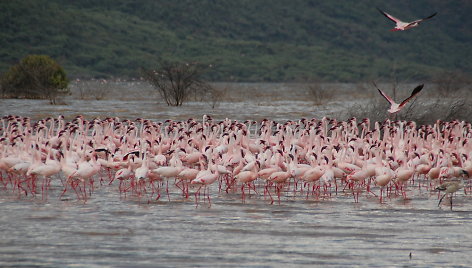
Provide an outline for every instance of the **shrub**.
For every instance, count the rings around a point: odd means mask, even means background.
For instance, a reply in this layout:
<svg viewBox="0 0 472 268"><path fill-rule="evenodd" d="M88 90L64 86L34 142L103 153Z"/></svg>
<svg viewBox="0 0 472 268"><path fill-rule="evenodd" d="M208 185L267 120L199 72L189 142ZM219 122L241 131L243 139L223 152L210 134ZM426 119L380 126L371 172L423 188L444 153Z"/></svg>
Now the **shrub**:
<svg viewBox="0 0 472 268"><path fill-rule="evenodd" d="M4 97L23 98L30 98L49 99L51 104L55 104L56 98L59 94L66 91L68 84L65 71L63 69L58 63L48 56L44 55L28 55L21 60L18 64L12 66L4 75L1 80L2 86L2 90Z"/></svg>
<svg viewBox="0 0 472 268"><path fill-rule="evenodd" d="M461 97L456 96L446 97L430 94L422 94L411 101L397 115L392 115L387 112L389 105L380 95L374 98L364 100L365 102L356 104L350 107L344 113L339 115L340 118L349 118L353 117L360 118L369 118L372 122L377 121L382 121L388 118L398 120L415 121L418 125L433 124L436 120L449 121L457 119L459 120L472 121L472 104L467 93Z"/></svg>
<svg viewBox="0 0 472 268"><path fill-rule="evenodd" d="M221 88L211 87L209 90L209 97L208 99L211 104L212 109L213 109L221 102L223 98L227 95L228 89L227 87L223 88Z"/></svg>
<svg viewBox="0 0 472 268"><path fill-rule="evenodd" d="M332 89L324 89L322 83L318 82L314 82L307 85L307 92L311 100L312 100L315 105L320 105L324 104L327 100L332 99L334 94L332 90Z"/></svg>
<svg viewBox="0 0 472 268"><path fill-rule="evenodd" d="M191 94L194 94L196 100L196 95L205 96L211 87L200 78L203 71L202 66L194 63L163 62L157 70L148 70L142 69L143 77L158 90L161 96L169 106L180 106L189 98Z"/></svg>

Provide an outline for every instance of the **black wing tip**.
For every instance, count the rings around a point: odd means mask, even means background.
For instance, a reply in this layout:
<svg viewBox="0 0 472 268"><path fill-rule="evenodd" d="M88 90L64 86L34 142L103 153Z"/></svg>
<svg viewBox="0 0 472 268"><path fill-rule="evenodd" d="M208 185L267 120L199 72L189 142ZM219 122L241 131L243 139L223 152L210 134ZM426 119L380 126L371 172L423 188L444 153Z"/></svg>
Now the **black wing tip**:
<svg viewBox="0 0 472 268"><path fill-rule="evenodd" d="M381 92L381 91L377 85L373 80L372 83L376 89L380 92Z"/></svg>
<svg viewBox="0 0 472 268"><path fill-rule="evenodd" d="M379 8L377 6L376 8L381 14L385 15L385 12Z"/></svg>
<svg viewBox="0 0 472 268"><path fill-rule="evenodd" d="M378 92L383 96L384 96L383 92L381 92L383 91L379 89L379 88L377 88Z"/></svg>
<svg viewBox="0 0 472 268"><path fill-rule="evenodd" d="M372 82L373 84L380 94L385 97L384 94L384 93L377 85L373 80Z"/></svg>
<svg viewBox="0 0 472 268"><path fill-rule="evenodd" d="M424 20L429 19L435 16L436 14L437 16L437 12L436 12L431 15L425 18L424 19Z"/></svg>
<svg viewBox="0 0 472 268"><path fill-rule="evenodd" d="M412 93L412 95L414 95L418 93L423 89L424 85L425 84L421 84L416 87L414 89Z"/></svg>

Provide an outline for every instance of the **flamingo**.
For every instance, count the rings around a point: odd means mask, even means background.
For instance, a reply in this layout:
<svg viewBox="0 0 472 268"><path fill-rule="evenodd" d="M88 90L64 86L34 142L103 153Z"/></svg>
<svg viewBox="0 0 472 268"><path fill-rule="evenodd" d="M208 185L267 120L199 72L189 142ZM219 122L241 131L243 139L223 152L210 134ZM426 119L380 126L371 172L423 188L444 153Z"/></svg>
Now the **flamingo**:
<svg viewBox="0 0 472 268"><path fill-rule="evenodd" d="M49 186L50 177L60 172L61 170L61 166L59 162L60 161L49 159L50 154L49 150L45 163L39 162L40 163L31 164L28 169L26 173L27 176L32 175L40 175L44 177L44 179L42 185L42 190L43 199L45 196L45 189L47 192L48 184Z"/></svg>
<svg viewBox="0 0 472 268"><path fill-rule="evenodd" d="M395 176L395 174L393 170L386 166L380 166L375 169L375 181L376 185L380 187L380 198L379 200L381 204L383 201L383 191L385 186L390 183L390 182Z"/></svg>
<svg viewBox="0 0 472 268"><path fill-rule="evenodd" d="M86 161L85 158L85 153L82 157L77 165L77 169L71 174L68 177L68 181L71 181L72 179L76 179L84 183L84 201L86 201L87 197L86 189L85 189L87 181L90 183L91 186L90 193L93 189L93 181L92 177L99 172L101 167L100 163L96 161L97 159L95 153L93 153L90 161Z"/></svg>
<svg viewBox="0 0 472 268"><path fill-rule="evenodd" d="M178 174L176 178L180 180L182 185L182 189L183 195L187 198L189 197L188 188L188 183L195 179L200 171L200 169L184 167L182 171ZM177 182L176 185L178 186Z"/></svg>
<svg viewBox="0 0 472 268"><path fill-rule="evenodd" d="M276 183L276 187L275 187L278 198L279 204L280 202L281 194L281 190L285 183L292 175L287 171L279 171L272 173L268 179L269 182L274 182ZM273 199L272 202L273 204Z"/></svg>
<svg viewBox="0 0 472 268"><path fill-rule="evenodd" d="M391 105L388 111L390 114L394 114L399 112L407 103L421 91L424 86L424 84L419 85L415 87L410 96L404 100L399 104L394 101L391 97L386 94L380 89L377 86L374 81L373 85L377 88L379 92L390 104Z"/></svg>
<svg viewBox="0 0 472 268"><path fill-rule="evenodd" d="M361 131L354 117L345 122L332 119L289 121L283 124L263 119L260 129L228 119L215 124L206 115L204 125L189 119L185 122L170 121L155 124L143 119L136 119L138 123L127 120L120 122L116 119L86 121L81 116L70 122L55 124L49 119L41 120L32 127L19 117L10 116L3 119L0 131L0 180L6 190L8 183L3 180L8 177L14 189L29 190L11 180L27 175L28 186L34 193L36 176L45 176L39 172L47 166L54 166L62 171L67 180L62 182L66 189L71 181L79 199L85 200L84 185L79 192L76 188L80 182L93 184L93 175L100 169L112 169L116 171L110 182L116 177L121 183L132 178L130 188L135 186L135 180L144 182L149 179L150 183L138 184L145 193L148 187L154 188L153 182L177 178L176 186L184 185L184 195L188 196L188 186L191 181L205 190L205 196L215 181L226 182L228 190L235 182L252 186L259 180L267 182L265 194L269 186L275 186L280 199L281 189L293 179L295 196L298 182L315 187L324 184L326 192L331 182L340 181L352 190L356 203L360 192L364 190L378 196L368 189L373 181L380 188L382 201L385 187L401 186L409 181L414 185L413 172L438 181L450 182L461 175L462 169L472 173L472 142L472 124L456 120L417 127L414 122L396 121L375 122L372 130L367 120L362 121ZM438 190L453 192L463 187L461 181L438 186ZM244 198L244 188L239 191ZM128 191L120 188L120 193Z"/></svg>
<svg viewBox="0 0 472 268"><path fill-rule="evenodd" d="M251 182L252 182L258 178L258 170L260 165L259 161L256 160L254 166L253 164L249 170L244 170L234 176L234 177L238 182L242 183L241 189L242 193L242 198L244 202L245 197L245 193L244 191L245 185L248 185L249 191L251 188L250 186Z"/></svg>
<svg viewBox="0 0 472 268"><path fill-rule="evenodd" d="M17 173L17 174L25 176L28 170L32 163L33 162L27 161L22 161L24 162L20 162L14 165L7 170L10 172Z"/></svg>
<svg viewBox="0 0 472 268"><path fill-rule="evenodd" d="M204 187L204 193L208 186L212 184L218 179L219 175L218 173L213 171L213 166L212 160L209 160L207 169L200 170L195 179L191 181L192 186L193 184L201 185L195 193L196 197L198 193L199 194L201 188ZM211 207L211 202L209 194L208 195L208 200ZM197 198L195 200L197 203Z"/></svg>
<svg viewBox="0 0 472 268"><path fill-rule="evenodd" d="M412 166L411 161L407 163L402 162L402 165L398 168L395 171L396 182L398 182L400 187L401 187L404 197L406 197L406 193L403 187L404 187L405 183L412 178L415 172L415 168Z"/></svg>
<svg viewBox="0 0 472 268"><path fill-rule="evenodd" d="M132 174L133 174L132 170L132 166L130 165L129 164L126 168L122 168L116 171L115 175L114 176L113 180L117 179L121 181L129 179Z"/></svg>
<svg viewBox="0 0 472 268"><path fill-rule="evenodd" d="M149 160L147 157L147 153L145 152L143 153L144 159L143 157L142 165L135 170L135 177L137 180L138 186L145 186L145 181L149 176L150 171L149 166Z"/></svg>
<svg viewBox="0 0 472 268"><path fill-rule="evenodd" d="M412 21L413 22L404 22L383 11L378 8L377 8L379 12L389 19L396 23L396 26L390 31L402 31L419 26L420 23L433 17L438 13L436 12L429 16L425 18Z"/></svg>
<svg viewBox="0 0 472 268"><path fill-rule="evenodd" d="M188 184L197 177L198 174L204 166L203 162L206 156L202 155L201 156L199 160L199 164L200 168L196 167L197 168L191 168L184 166L183 165L182 169L176 177L181 182L182 186L181 190L182 190L184 196L187 198L189 197L188 188ZM177 182L176 185L180 188Z"/></svg>
<svg viewBox="0 0 472 268"><path fill-rule="evenodd" d="M110 181L110 185L113 181L113 180L117 179L120 181L119 188L120 194L122 191L122 187L123 181L130 179L130 178L133 174L132 170L132 166L129 164L126 168L122 168L116 171L116 172L113 179Z"/></svg>

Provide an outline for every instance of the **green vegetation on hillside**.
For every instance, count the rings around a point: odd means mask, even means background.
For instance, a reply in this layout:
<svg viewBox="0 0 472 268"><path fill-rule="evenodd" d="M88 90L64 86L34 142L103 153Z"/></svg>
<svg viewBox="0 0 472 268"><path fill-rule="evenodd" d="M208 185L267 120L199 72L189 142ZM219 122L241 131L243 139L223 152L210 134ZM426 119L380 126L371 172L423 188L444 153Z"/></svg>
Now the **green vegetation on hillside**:
<svg viewBox="0 0 472 268"><path fill-rule="evenodd" d="M438 0L398 1L389 4L374 0L344 1L262 0L222 0L140 1L122 0L82 1L46 0L0 1L0 72L4 72L23 57L29 54L45 54L60 62L70 77L125 76L131 77L139 75L139 68L152 68L162 61L191 61L211 66L207 79L233 81L303 81L307 80L348 81L388 78L395 67L399 78L428 79L443 71L456 71L470 73L472 69L472 57L470 51L472 20L467 19L472 7L472 2L467 0L447 1ZM438 16L414 29L403 32L389 32L394 24L377 12L376 5L403 20L412 20L438 11Z"/></svg>

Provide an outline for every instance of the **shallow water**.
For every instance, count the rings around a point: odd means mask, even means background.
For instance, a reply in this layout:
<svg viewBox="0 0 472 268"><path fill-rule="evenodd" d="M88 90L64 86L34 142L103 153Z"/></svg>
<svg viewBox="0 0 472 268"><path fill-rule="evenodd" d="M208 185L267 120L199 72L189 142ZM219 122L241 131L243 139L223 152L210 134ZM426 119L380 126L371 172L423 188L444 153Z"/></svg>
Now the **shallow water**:
<svg viewBox="0 0 472 268"><path fill-rule="evenodd" d="M116 116L122 119L128 119L133 120L139 117L156 121L163 121L167 119L180 120L186 120L190 118L201 119L204 114L210 115L216 119L221 120L227 118L235 120L260 120L264 118L269 118L273 120L283 121L291 119L299 119L303 117L320 117L328 111L328 108L322 107L315 107L311 102L295 101L277 101L269 103L220 102L218 107L212 109L208 103L194 102L186 103L184 107L171 107L161 103L159 104L151 100L129 100L125 101L113 100L95 101L97 100L70 100L67 105L49 105L47 101L41 100L0 100L2 114L6 115L10 114L24 116L29 116L36 120L45 118L50 116L55 117L62 114L68 119L80 114L84 115L88 119L92 119L98 117L102 119L108 116Z"/></svg>
<svg viewBox="0 0 472 268"><path fill-rule="evenodd" d="M50 105L48 100L0 99L0 115L6 115L10 114L30 117L36 120L60 115L64 115L66 119L71 119L80 114L89 120L98 117L103 118L109 116L133 120L139 117L159 121L163 121L167 119L184 120L191 118L201 119L204 114L210 115L214 118L220 120L227 118L235 120L259 120L266 118L279 121L292 120L298 120L303 117L310 118L314 117L333 116L339 114L355 101L345 99L341 101L334 98L329 99L322 105L315 105L303 85L281 84L261 84L257 83L235 84L228 83L215 86L226 88L225 98L214 103L209 100L185 102L183 106L179 107L167 106L153 89L142 85L135 88L119 88L111 90L105 100L81 99L73 87L71 95L60 98L59 105ZM339 91L345 90L346 85L341 85Z"/></svg>
<svg viewBox="0 0 472 268"><path fill-rule="evenodd" d="M64 267L68 266L93 267L272 267L328 266L335 267L355 266L386 267L396 266L417 267L470 267L472 243L472 208L470 196L460 192L454 198L454 210L449 209L447 199L441 208L437 207L437 194L426 189L420 190L409 187L408 199L393 197L380 204L377 197L364 193L357 204L349 193L334 194L330 197L308 197L289 194L278 203L271 204L270 199L254 195L243 202L239 194L219 193L217 187L210 189L211 204L201 199L197 207L192 196L187 200L182 199L178 193L171 190L170 202L164 194L159 201L148 202L148 198L120 197L116 184L99 186L87 202L78 201L72 193L59 199L62 188L56 179L56 185L49 193L47 200L41 200L40 195L33 197L18 196L10 191L2 190L0 200L1 205L0 223L2 227L0 247L0 266Z"/></svg>
<svg viewBox="0 0 472 268"><path fill-rule="evenodd" d="M9 190L0 189L0 267L250 267L344 267L348 266L367 267L470 267L472 244L472 195L459 191L454 197L454 210L449 210L447 198L444 205L438 208L438 194L427 189L409 188L408 199L393 197L380 204L378 198L370 194L363 194L356 204L351 194L340 192L329 197L315 198L289 194L279 202L272 203L262 196L252 196L243 203L239 194L219 193L217 188L211 188L211 206L202 200L196 205L192 196L188 200L182 199L177 191L171 191L170 202L164 194L159 201L147 203L148 198L120 197L116 184L99 186L86 202L78 200L72 192L59 199L62 188L57 177L47 199L43 201L40 194L35 197L20 195ZM133 119L140 117L162 121L168 118L179 120L197 118L206 113L218 119L228 118L240 120L269 118L275 120L296 120L302 117L320 117L333 112L334 107L346 107L345 103L315 106L311 102L302 100L285 100L266 101L259 99L243 102L222 102L213 110L208 103L191 102L177 108L157 103L153 100L117 100L97 101L66 99L67 105L49 106L45 100L0 100L1 115L11 114L27 116L37 119L62 114L69 118L82 114L89 118L111 116Z"/></svg>

